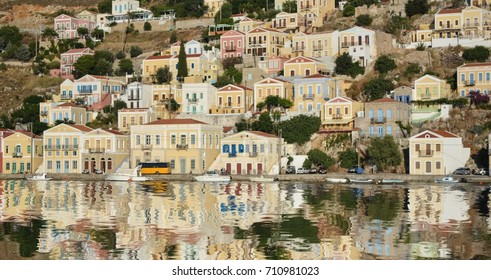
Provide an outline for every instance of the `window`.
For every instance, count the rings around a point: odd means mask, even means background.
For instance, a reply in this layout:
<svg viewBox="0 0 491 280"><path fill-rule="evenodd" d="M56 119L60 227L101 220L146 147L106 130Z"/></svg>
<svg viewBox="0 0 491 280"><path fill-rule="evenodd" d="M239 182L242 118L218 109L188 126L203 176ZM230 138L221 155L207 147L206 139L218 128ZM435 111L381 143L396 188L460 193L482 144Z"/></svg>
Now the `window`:
<svg viewBox="0 0 491 280"><path fill-rule="evenodd" d="M136 145L140 145L141 143L140 135L137 135L136 138Z"/></svg>
<svg viewBox="0 0 491 280"><path fill-rule="evenodd" d="M420 146L421 145L417 144L415 146L415 151L418 152L420 151Z"/></svg>
<svg viewBox="0 0 491 280"><path fill-rule="evenodd" d="M193 159L190 160L191 169L193 169L194 171L195 167L195 160Z"/></svg>
<svg viewBox="0 0 491 280"><path fill-rule="evenodd" d="M369 128L369 135L372 136L374 135L374 128L375 127L371 126Z"/></svg>
<svg viewBox="0 0 491 280"><path fill-rule="evenodd" d="M145 143L146 145L150 145L151 143L151 136L149 135L145 135Z"/></svg>
<svg viewBox="0 0 491 280"><path fill-rule="evenodd" d="M52 170L53 166L52 161L50 160L48 161L47 162L47 168L48 170Z"/></svg>
<svg viewBox="0 0 491 280"><path fill-rule="evenodd" d="M6 170L10 170L10 163L6 163Z"/></svg>
<svg viewBox="0 0 491 280"><path fill-rule="evenodd" d="M222 147L222 152L224 153L228 153L230 149L230 146L228 144L224 144Z"/></svg>
<svg viewBox="0 0 491 280"><path fill-rule="evenodd" d="M191 139L190 142L191 140L190 144L192 145L195 145L196 143L195 144L196 140L196 135L194 134L191 135Z"/></svg>
<svg viewBox="0 0 491 280"><path fill-rule="evenodd" d="M437 161L436 164L436 169L441 169L441 162Z"/></svg>
<svg viewBox="0 0 491 280"><path fill-rule="evenodd" d="M27 147L27 153L30 154L31 152L31 147L29 144Z"/></svg>
<svg viewBox="0 0 491 280"><path fill-rule="evenodd" d="M483 79L483 73L478 73L478 80L481 82Z"/></svg>
<svg viewBox="0 0 491 280"><path fill-rule="evenodd" d="M180 137L180 143L181 145L185 145L186 143L186 135L182 134Z"/></svg>
<svg viewBox="0 0 491 280"><path fill-rule="evenodd" d="M465 80L465 75L463 72L461 75L461 81L464 82Z"/></svg>
<svg viewBox="0 0 491 280"><path fill-rule="evenodd" d="M72 160L72 169L77 169L78 167L78 162L74 160L73 162Z"/></svg>
<svg viewBox="0 0 491 280"><path fill-rule="evenodd" d="M260 152L263 153L265 152L265 149L264 144L260 144Z"/></svg>
<svg viewBox="0 0 491 280"><path fill-rule="evenodd" d="M441 150L441 144L436 144L436 152L440 152Z"/></svg>
<svg viewBox="0 0 491 280"><path fill-rule="evenodd" d="M420 169L420 162L415 162L415 167L416 169Z"/></svg>
<svg viewBox="0 0 491 280"><path fill-rule="evenodd" d="M391 126L387 126L387 135L392 135L392 127Z"/></svg>
<svg viewBox="0 0 491 280"><path fill-rule="evenodd" d="M176 143L176 135L171 135L171 145L177 144Z"/></svg>
<svg viewBox="0 0 491 280"><path fill-rule="evenodd" d="M393 110L389 109L387 111L387 119L392 119L392 111Z"/></svg>
<svg viewBox="0 0 491 280"><path fill-rule="evenodd" d="M160 135L156 135L155 138L155 143L156 145L160 145Z"/></svg>
<svg viewBox="0 0 491 280"><path fill-rule="evenodd" d="M170 161L170 168L173 169L175 168L175 160L173 159L171 160Z"/></svg>

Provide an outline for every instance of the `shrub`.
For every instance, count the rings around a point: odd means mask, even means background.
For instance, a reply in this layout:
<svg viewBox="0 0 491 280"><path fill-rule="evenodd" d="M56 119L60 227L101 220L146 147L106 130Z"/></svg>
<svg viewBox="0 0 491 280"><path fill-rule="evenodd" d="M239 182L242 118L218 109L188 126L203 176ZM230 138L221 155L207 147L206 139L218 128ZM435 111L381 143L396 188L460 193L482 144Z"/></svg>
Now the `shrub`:
<svg viewBox="0 0 491 280"><path fill-rule="evenodd" d="M150 22L145 22L144 25L144 31L151 31L152 29L152 24L151 26Z"/></svg>
<svg viewBox="0 0 491 280"><path fill-rule="evenodd" d="M359 16L356 19L355 25L360 26L370 26L372 22L373 19L367 14L363 14Z"/></svg>
<svg viewBox="0 0 491 280"><path fill-rule="evenodd" d="M343 13L342 13L344 17L350 17L355 15L355 7L353 6L354 5L348 4L344 6Z"/></svg>
<svg viewBox="0 0 491 280"><path fill-rule="evenodd" d="M143 53L143 50L139 47L135 45L133 45L132 47L131 45L130 52L130 57L133 58L138 56Z"/></svg>
<svg viewBox="0 0 491 280"><path fill-rule="evenodd" d="M125 52L121 51L117 52L119 53L116 53L115 57L120 60L120 59L124 59L126 56Z"/></svg>
<svg viewBox="0 0 491 280"><path fill-rule="evenodd" d="M382 55L376 60L375 64L374 69L383 74L387 73L391 71L396 68L396 65L394 60L390 57L386 55Z"/></svg>

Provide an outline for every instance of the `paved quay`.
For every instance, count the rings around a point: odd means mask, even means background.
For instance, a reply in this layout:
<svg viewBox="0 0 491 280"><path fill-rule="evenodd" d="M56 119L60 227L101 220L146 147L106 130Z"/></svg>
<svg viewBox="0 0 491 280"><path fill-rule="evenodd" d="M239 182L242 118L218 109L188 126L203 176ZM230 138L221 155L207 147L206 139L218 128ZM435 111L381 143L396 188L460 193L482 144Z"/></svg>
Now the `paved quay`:
<svg viewBox="0 0 491 280"><path fill-rule="evenodd" d="M327 173L329 174L288 174L265 176L266 177L270 177L277 178L281 181L288 182L325 182L325 178L330 178L365 179L371 179L375 182L384 179L401 179L408 183L433 183L435 179L440 179L445 176L439 175L420 175L398 174L388 173L366 174ZM106 174L48 174L48 176L58 181L105 181ZM160 181L193 181L194 179L192 174L173 174L169 175L160 175L150 176L153 180ZM491 184L491 177L487 176L470 175L468 176L452 176L455 178L464 178L468 183L487 184ZM20 180L25 179L31 175L17 174L0 174L0 180ZM249 181L251 177L258 177L253 175L231 175L232 181Z"/></svg>

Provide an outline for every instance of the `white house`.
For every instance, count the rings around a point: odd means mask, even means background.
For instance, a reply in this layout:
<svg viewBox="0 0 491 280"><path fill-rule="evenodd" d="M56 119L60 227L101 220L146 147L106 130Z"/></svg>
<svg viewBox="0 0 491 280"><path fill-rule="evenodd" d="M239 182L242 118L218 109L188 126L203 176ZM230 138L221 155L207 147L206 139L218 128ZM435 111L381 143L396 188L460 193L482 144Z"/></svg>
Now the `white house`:
<svg viewBox="0 0 491 280"><path fill-rule="evenodd" d="M213 86L207 83L184 83L182 86L182 101L181 112L185 114L209 114L212 105L216 105L215 101L217 93L217 89Z"/></svg>
<svg viewBox="0 0 491 280"><path fill-rule="evenodd" d="M346 53L347 51L352 58L356 61L359 61L361 66L366 66L371 63L377 54L375 40L375 31L365 28L356 26L346 30L340 31L339 36L341 49L341 53Z"/></svg>

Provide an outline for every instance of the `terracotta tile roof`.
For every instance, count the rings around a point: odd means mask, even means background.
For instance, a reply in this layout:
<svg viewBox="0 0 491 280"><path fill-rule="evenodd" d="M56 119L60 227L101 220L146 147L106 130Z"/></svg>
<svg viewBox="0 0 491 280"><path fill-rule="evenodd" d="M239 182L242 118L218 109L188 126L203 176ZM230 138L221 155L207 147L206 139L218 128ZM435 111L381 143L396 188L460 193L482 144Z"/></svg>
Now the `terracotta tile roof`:
<svg viewBox="0 0 491 280"><path fill-rule="evenodd" d="M305 79L312 78L330 78L329 76L321 74L316 74L312 75L304 77Z"/></svg>
<svg viewBox="0 0 491 280"><path fill-rule="evenodd" d="M226 133L230 131L235 127L232 126L224 126L223 128L223 132Z"/></svg>
<svg viewBox="0 0 491 280"><path fill-rule="evenodd" d="M188 54L187 57L192 57L190 58L195 57L199 57L203 55L201 54Z"/></svg>
<svg viewBox="0 0 491 280"><path fill-rule="evenodd" d="M491 62L484 62L482 63L470 63L459 66L458 68L467 67L472 67L487 66L491 66Z"/></svg>
<svg viewBox="0 0 491 280"><path fill-rule="evenodd" d="M166 55L164 56L150 56L145 59L146 60L151 60L166 59L168 59L174 57L170 55Z"/></svg>
<svg viewBox="0 0 491 280"><path fill-rule="evenodd" d="M70 124L72 125L68 125L81 131L83 131L88 132L93 130L92 128L82 125L76 125Z"/></svg>
<svg viewBox="0 0 491 280"><path fill-rule="evenodd" d="M462 9L460 8L456 8L454 9L444 9L440 10L437 14L445 14L460 13L462 12Z"/></svg>
<svg viewBox="0 0 491 280"><path fill-rule="evenodd" d="M74 103L66 102L68 103L64 103L57 106L54 108L59 107L72 107L85 108L82 106L78 105Z"/></svg>
<svg viewBox="0 0 491 280"><path fill-rule="evenodd" d="M391 98L385 97L383 98L382 98L368 102L371 103L387 102L400 102L393 99Z"/></svg>
<svg viewBox="0 0 491 280"><path fill-rule="evenodd" d="M89 48L79 48L75 49L72 49L62 54L67 54L78 53L83 52L88 50L89 52L93 53L93 51Z"/></svg>
<svg viewBox="0 0 491 280"><path fill-rule="evenodd" d="M155 121L148 123L144 124L147 125L170 125L189 124L208 124L203 122L202 122L192 119L162 119L160 120Z"/></svg>
<svg viewBox="0 0 491 280"><path fill-rule="evenodd" d="M119 112L141 112L146 111L149 109L147 108L123 108L125 109L120 109Z"/></svg>
<svg viewBox="0 0 491 280"><path fill-rule="evenodd" d="M218 91L224 91L237 90L237 88L239 88L245 90L253 90L250 88L246 87L242 85L234 84L228 84L218 89ZM229 88L230 86L230 90Z"/></svg>
<svg viewBox="0 0 491 280"><path fill-rule="evenodd" d="M260 131L248 131L251 133L261 136L266 137L277 138L277 136L272 134L267 133Z"/></svg>
<svg viewBox="0 0 491 280"><path fill-rule="evenodd" d="M119 131L120 130L110 129L101 129L104 131L117 135L125 135L125 134Z"/></svg>
<svg viewBox="0 0 491 280"><path fill-rule="evenodd" d="M15 130L11 132L13 133L8 135L8 136L4 137L6 138L15 134L16 133L21 133L29 137L36 138L40 137L39 136L29 131L25 130Z"/></svg>
<svg viewBox="0 0 491 280"><path fill-rule="evenodd" d="M432 132L437 134L443 137L448 138L458 138L458 136L450 132L443 130L433 130Z"/></svg>

